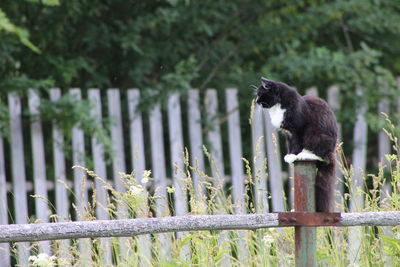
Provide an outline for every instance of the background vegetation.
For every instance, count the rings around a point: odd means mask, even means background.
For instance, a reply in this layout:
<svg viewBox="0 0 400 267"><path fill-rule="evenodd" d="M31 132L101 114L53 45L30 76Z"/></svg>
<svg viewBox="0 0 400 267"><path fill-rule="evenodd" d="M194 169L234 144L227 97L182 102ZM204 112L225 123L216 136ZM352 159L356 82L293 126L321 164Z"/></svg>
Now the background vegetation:
<svg viewBox="0 0 400 267"><path fill-rule="evenodd" d="M21 1L3 0L0 5L0 89L5 90L25 90L29 87L79 87L83 88L136 87L146 92L156 92L162 96L174 90L185 90L192 87L203 89L207 87L224 88L230 86L241 88L245 101L252 97L248 90L250 84L257 84L260 76L282 80L302 90L309 86L318 86L323 96L326 87L333 84L340 85L343 90L343 101L351 101L354 97L356 88L362 88L373 104L382 93L391 94L394 87L394 76L400 73L400 19L398 2L394 0L279 1L245 0L221 1L160 0L155 1L91 0L70 1L48 0L29 0Z"/></svg>

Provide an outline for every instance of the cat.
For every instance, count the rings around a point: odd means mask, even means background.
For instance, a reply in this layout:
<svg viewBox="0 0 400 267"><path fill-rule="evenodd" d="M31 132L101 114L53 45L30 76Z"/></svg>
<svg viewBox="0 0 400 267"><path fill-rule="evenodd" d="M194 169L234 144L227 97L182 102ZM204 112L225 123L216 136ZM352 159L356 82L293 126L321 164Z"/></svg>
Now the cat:
<svg viewBox="0 0 400 267"><path fill-rule="evenodd" d="M315 188L316 206L316 212L333 212L335 174L335 154L338 132L336 117L326 102L317 97L307 96L302 96L293 88L284 83L261 78L261 85L257 89L257 96L256 103L267 109L271 118L271 125L283 131L287 139L288 149L288 153L283 159L288 163L292 163L297 160L316 160L317 171Z"/></svg>

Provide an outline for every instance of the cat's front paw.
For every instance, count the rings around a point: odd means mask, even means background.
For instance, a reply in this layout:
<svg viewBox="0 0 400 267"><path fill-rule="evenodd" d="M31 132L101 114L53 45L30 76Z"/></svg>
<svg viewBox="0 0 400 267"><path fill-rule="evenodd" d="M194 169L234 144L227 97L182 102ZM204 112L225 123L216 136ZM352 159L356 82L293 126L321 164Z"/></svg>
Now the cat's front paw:
<svg viewBox="0 0 400 267"><path fill-rule="evenodd" d="M313 160L324 161L323 159L312 152L308 150L304 149L298 154L297 155L297 160Z"/></svg>
<svg viewBox="0 0 400 267"><path fill-rule="evenodd" d="M294 154L287 154L286 156L285 154L284 161L290 164L294 162L297 158L298 157Z"/></svg>

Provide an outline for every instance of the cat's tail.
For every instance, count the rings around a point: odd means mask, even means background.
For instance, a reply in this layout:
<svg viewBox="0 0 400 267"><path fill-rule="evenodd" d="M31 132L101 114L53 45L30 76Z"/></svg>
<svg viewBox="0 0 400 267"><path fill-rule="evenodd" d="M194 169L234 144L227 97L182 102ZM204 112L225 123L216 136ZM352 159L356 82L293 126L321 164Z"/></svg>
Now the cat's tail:
<svg viewBox="0 0 400 267"><path fill-rule="evenodd" d="M326 162L318 162L317 165L318 170L316 176L315 192L316 202L316 212L333 212L334 208L335 178L335 172L336 158L334 153L331 153L328 158L329 159L328 163Z"/></svg>

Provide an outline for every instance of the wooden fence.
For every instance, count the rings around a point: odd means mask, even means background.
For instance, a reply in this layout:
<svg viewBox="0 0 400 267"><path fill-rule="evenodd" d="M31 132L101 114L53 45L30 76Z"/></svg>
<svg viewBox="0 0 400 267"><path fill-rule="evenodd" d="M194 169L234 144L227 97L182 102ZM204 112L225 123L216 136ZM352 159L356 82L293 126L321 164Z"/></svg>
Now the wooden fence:
<svg viewBox="0 0 400 267"><path fill-rule="evenodd" d="M92 115L100 121L104 112L115 120L110 129L113 149L115 153L111 163L106 162L103 143L98 142L99 136L87 134L77 125L71 129L72 139L72 151L70 155L63 149L65 140L62 131L53 123L51 133L44 133L38 109L43 98L34 90L29 90L28 99L22 98L14 93L7 93L10 122L10 140L0 139L0 224L18 223L25 224L34 217L41 222L49 222L50 210L57 213L60 222L80 219L77 214L82 215L87 205L90 188L92 183L97 192L96 218L103 220L110 219L109 214L103 207L107 205L107 192L99 181L90 179L82 169L75 167L71 173L72 165L86 166L89 158L93 163L93 169L100 177L105 178L119 191L124 191L126 187L121 183L119 171L130 173L134 168L140 184L144 169L151 169L154 182L152 189L142 184L146 190L151 191L155 188L163 188L157 192L161 197L157 199L155 216L162 216L170 214L181 216L188 212L188 206L179 173L173 171L174 167L184 169L183 148L188 147L191 157L191 164L205 170L208 164L205 159L202 144L207 143L214 167L211 171L210 175L230 186L236 214L243 214L249 212L245 206L245 179L242 158L242 142L241 127L252 127L252 137L253 156L260 158L254 163L253 170L261 169L263 160L268 157L268 175L262 174L260 180L256 181L255 208L260 213L285 211L285 204L290 210L293 200L293 179L289 179L291 171L285 173L282 169L289 169L282 165L278 134L271 125L267 113L255 107L252 126L240 125L240 113L238 107L238 91L234 89L225 89L223 99L219 102L217 91L212 89L208 90L202 95L196 90L191 90L184 96L174 94L169 97L165 109L158 105L146 117L137 110L141 92L135 88L123 92L117 89L109 89L102 95L99 89L90 89L85 94L93 103ZM354 132L354 140L355 146L352 157L355 173L355 185L362 186L360 170L365 169L367 130L364 115L365 108L359 111ZM337 98L339 88L332 87L328 89L328 103L336 110L340 109ZM20 243L17 249L20 264L26 264L29 254L28 243ZM378 157L382 158L391 151L387 136L380 135L379 140L380 148ZM165 188L173 184L175 189L174 198L185 201L174 201L173 210L166 210L168 195ZM195 190L199 192L205 190L198 173L193 172L192 176ZM1 244L0 257L6 259L10 259L10 250L7 243ZM23 110L35 115L26 128L22 124ZM59 100L63 92L59 89L51 89L49 96L52 101ZM40 241L40 251L51 254L50 241ZM349 207L352 212L362 207L362 199L356 199ZM79 248L83 254L89 249L89 243L82 239ZM80 89L71 89L69 93L78 99L83 97ZM284 184L289 181L288 202L284 198ZM204 115L213 127L205 127L200 122ZM222 112L227 113L226 120L222 119L217 115ZM338 191L343 193L343 184L338 182ZM142 251L150 256L150 251L146 245ZM32 171L26 173L26 165L33 166ZM76 206L76 215L71 210L71 203ZM144 235L142 244L148 243L148 236ZM101 244L106 247L110 240L104 239ZM70 242L66 239L61 246L68 247ZM255 146L261 139L261 144L256 152ZM229 164L230 174L226 170L225 162ZM54 204L54 209L48 204L47 198ZM226 108L222 111L219 106L222 102ZM105 256L105 263L110 256L109 251ZM316 90L308 90L309 94L315 94ZM50 141L52 145L50 150L46 146ZM205 108L205 112L200 112L202 104ZM33 156L26 157L29 150ZM227 130L227 136L220 133ZM32 159L28 165L26 158ZM75 197L71 198L71 190ZM29 195L41 196L33 198Z"/></svg>

